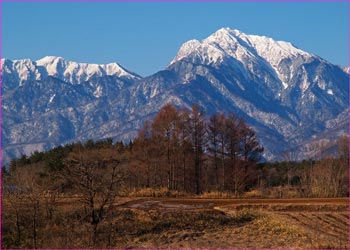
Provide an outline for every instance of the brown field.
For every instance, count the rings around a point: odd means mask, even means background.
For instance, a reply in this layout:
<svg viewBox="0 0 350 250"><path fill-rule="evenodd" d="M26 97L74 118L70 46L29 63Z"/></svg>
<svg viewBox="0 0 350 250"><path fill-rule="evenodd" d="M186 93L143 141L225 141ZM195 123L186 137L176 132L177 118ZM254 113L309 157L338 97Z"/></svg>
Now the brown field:
<svg viewBox="0 0 350 250"><path fill-rule="evenodd" d="M121 198L114 204L113 215L105 224L101 225L101 246L105 246L104 238L110 238L111 244L107 247L118 248L340 248L349 249L349 200L345 198L315 199L214 199L192 198ZM69 233L65 244L62 243L66 236L60 234L52 235L52 241L47 243L43 242L41 248L84 248L85 242L76 237L84 237L84 226L76 226L69 237ZM68 213L78 207L79 198L62 198L58 199L57 208L61 213ZM5 200L3 200L3 212L10 208ZM49 231L42 231L45 235ZM48 237L43 235L44 239ZM108 233L108 237L104 233Z"/></svg>
<svg viewBox="0 0 350 250"><path fill-rule="evenodd" d="M330 199L201 199L167 198L148 198L129 201L118 206L119 208L130 209L137 213L154 213L159 217L169 214L180 217L184 215L190 217L196 214L215 214L222 216L238 218L243 215L253 215L254 219L243 219L241 223L231 223L219 225L213 223L198 229L194 222L192 227L182 228L181 225L178 229L170 227L158 234L131 238L129 247L153 247L162 248L166 247L175 248L183 247L198 248L229 248L234 247L243 248L247 247L256 248L349 248L349 218L348 199L344 198Z"/></svg>

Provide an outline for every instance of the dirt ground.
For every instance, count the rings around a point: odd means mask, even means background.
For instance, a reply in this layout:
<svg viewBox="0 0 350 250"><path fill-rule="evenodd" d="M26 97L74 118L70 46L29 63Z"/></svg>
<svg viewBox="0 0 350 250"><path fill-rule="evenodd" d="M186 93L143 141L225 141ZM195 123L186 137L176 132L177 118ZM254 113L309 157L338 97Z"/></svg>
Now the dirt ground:
<svg viewBox="0 0 350 250"><path fill-rule="evenodd" d="M237 248L307 248L311 249L320 248L350 248L349 239L350 226L349 219L349 198L321 199L214 199L192 198L128 198L118 198L114 206L111 217L101 225L100 231L101 245L105 245L105 238L111 238L112 243L107 247L118 248ZM63 216L73 213L81 205L78 197L63 197L57 200L57 213ZM68 238L69 242L67 243L70 248L80 248L85 246L81 240L85 239L85 229L79 226L70 233L75 237L82 237L79 242L76 238ZM3 210L11 208L7 200L3 200ZM56 242L58 247L62 248L60 242ZM59 236L65 237L58 233Z"/></svg>
<svg viewBox="0 0 350 250"><path fill-rule="evenodd" d="M120 209L128 209L139 214L152 212L157 215L152 217L156 224L157 216L161 218L167 214L171 214L180 220L181 216L193 216L193 214L205 214L216 213L220 214L219 221L224 216L235 218L243 218L242 223L224 223L220 224L206 223L202 228L196 225L176 228L170 227L165 230L161 230L154 234L150 233L139 236L131 236L125 246L135 248L345 248L349 249L349 202L348 198L326 199L201 199L179 198L144 198L140 199L127 200L116 205ZM243 213L253 217L247 220L239 215Z"/></svg>

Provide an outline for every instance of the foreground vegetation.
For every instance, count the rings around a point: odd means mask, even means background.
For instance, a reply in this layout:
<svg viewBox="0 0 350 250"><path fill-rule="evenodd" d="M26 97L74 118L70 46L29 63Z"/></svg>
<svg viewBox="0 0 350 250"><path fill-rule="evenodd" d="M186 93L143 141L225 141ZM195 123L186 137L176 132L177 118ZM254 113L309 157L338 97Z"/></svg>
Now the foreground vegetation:
<svg viewBox="0 0 350 250"><path fill-rule="evenodd" d="M36 233L34 238L32 208L27 204L23 204L19 214L20 235L16 232L14 211L5 198L4 206L8 211L13 212L3 219L3 226L6 230L3 236L3 248L32 248L36 247L43 248L85 248L89 247L108 248L179 248L183 247L196 248L228 248L237 247L244 248L248 247L257 248L301 248L348 248L347 228L349 219L348 215L347 200L335 201L328 199L323 200L326 205L308 200L300 204L297 199L284 204L279 204L275 201L246 205L245 202L228 205L228 200L201 200L177 198L145 198L141 199L133 198L120 198L105 215L105 219L99 224L96 237L94 235L93 225L86 219L84 210L78 198L58 198L50 218L45 212L45 206L39 206L36 221Z"/></svg>
<svg viewBox="0 0 350 250"><path fill-rule="evenodd" d="M190 110L179 110L168 104L158 114L153 121L146 122L136 139L127 145L121 142L113 143L112 139L96 142L91 140L58 147L46 152L36 152L29 157L25 156L12 160L8 169L3 168L2 175L3 180L2 243L4 248L131 247L149 245L149 235L185 230L200 233L210 227L220 230L224 227L234 227L257 220L258 216L250 214L235 216L230 216L217 211L198 211L184 214L179 211L172 213L161 213L157 210L144 211L117 207L120 197L158 196L175 197L189 196L234 198L241 197L339 197L348 195L348 137L340 138L338 157L298 162L289 161L278 163L259 163L260 157L263 150L254 133L243 121L234 115L216 114L206 120L204 114L195 106Z"/></svg>

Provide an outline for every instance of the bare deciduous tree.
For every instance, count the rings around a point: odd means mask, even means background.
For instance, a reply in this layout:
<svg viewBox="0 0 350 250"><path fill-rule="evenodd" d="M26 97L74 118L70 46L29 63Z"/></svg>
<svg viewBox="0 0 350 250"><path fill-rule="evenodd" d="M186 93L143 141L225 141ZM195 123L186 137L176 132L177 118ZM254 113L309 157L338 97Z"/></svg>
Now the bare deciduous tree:
<svg viewBox="0 0 350 250"><path fill-rule="evenodd" d="M198 196L202 191L202 166L204 158L204 146L206 143L206 130L205 115L203 111L201 111L197 105L193 105L190 115L188 126L188 132L190 136L190 141L193 149L194 157L194 164L195 192Z"/></svg>
<svg viewBox="0 0 350 250"><path fill-rule="evenodd" d="M71 153L65 162L65 178L72 183L74 190L79 197L84 207L85 214L84 218L88 220L92 228L91 232L92 244L96 246L98 238L98 227L106 218L108 213L112 207L115 200L118 194L118 186L120 186L122 178L118 168L121 160L117 159L113 152L107 151L103 149L95 150L97 149L90 150L80 148L75 152Z"/></svg>

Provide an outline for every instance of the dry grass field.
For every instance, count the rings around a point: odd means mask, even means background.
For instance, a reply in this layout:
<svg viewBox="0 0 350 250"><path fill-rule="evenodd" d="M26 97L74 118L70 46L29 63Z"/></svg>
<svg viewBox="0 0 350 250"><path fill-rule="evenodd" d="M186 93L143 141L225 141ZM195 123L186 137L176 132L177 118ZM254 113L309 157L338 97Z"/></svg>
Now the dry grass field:
<svg viewBox="0 0 350 250"><path fill-rule="evenodd" d="M255 199L243 200L221 199L142 199L130 201L123 204L118 208L131 211L140 219L139 227L146 221L157 226L161 222L166 226L154 233L146 230L143 234L129 238L128 242L124 242L128 247L163 248L167 247L174 248L229 248L233 247L244 248L349 248L349 220L348 199ZM194 222L186 224L186 220Z"/></svg>
<svg viewBox="0 0 350 250"><path fill-rule="evenodd" d="M111 216L105 223L101 224L98 244L110 248L314 248L340 248L349 249L349 200L345 198L323 199L229 199L161 198L120 198L114 206ZM43 229L37 229L43 239L38 243L41 248L84 248L90 244L86 234L89 228L87 224L73 223L79 216L79 198L60 198L57 202L56 222ZM3 217L3 222L13 228L13 217ZM7 201L3 199L3 211L13 212ZM23 242L28 246L32 245L29 234L28 242ZM28 234L31 230L23 232Z"/></svg>

